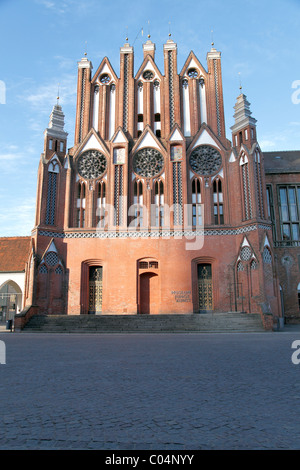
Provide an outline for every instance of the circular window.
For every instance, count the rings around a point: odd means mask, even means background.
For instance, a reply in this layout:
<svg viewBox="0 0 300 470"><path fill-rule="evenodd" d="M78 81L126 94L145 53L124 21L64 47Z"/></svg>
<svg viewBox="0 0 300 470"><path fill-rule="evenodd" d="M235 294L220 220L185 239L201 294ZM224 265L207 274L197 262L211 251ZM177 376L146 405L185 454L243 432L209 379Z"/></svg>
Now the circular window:
<svg viewBox="0 0 300 470"><path fill-rule="evenodd" d="M80 155L77 164L77 169L80 176L86 179L94 179L99 177L103 175L106 169L107 165L106 157L103 154L96 150L89 150Z"/></svg>
<svg viewBox="0 0 300 470"><path fill-rule="evenodd" d="M46 255L45 260L49 267L50 266L55 266L58 262L58 257L56 253L54 252L48 252Z"/></svg>
<svg viewBox="0 0 300 470"><path fill-rule="evenodd" d="M146 70L143 74L143 78L146 80L152 80L154 77L154 73L152 71L148 70Z"/></svg>
<svg viewBox="0 0 300 470"><path fill-rule="evenodd" d="M110 82L110 76L107 74L105 73L100 76L100 81L102 84L106 84Z"/></svg>
<svg viewBox="0 0 300 470"><path fill-rule="evenodd" d="M247 246L244 246L241 251L241 259L245 261L248 261L251 257L252 253L251 249Z"/></svg>
<svg viewBox="0 0 300 470"><path fill-rule="evenodd" d="M133 169L136 174L140 176L150 178L155 176L161 172L164 166L164 158L158 150L151 148L145 148L140 150L134 155L133 160Z"/></svg>
<svg viewBox="0 0 300 470"><path fill-rule="evenodd" d="M197 70L198 69L192 68L190 68L187 73L190 78L197 78L199 74Z"/></svg>
<svg viewBox="0 0 300 470"><path fill-rule="evenodd" d="M200 175L211 175L217 172L221 165L222 161L221 154L214 148L208 145L203 145L195 148L192 152L190 156L189 162L191 167L194 172Z"/></svg>

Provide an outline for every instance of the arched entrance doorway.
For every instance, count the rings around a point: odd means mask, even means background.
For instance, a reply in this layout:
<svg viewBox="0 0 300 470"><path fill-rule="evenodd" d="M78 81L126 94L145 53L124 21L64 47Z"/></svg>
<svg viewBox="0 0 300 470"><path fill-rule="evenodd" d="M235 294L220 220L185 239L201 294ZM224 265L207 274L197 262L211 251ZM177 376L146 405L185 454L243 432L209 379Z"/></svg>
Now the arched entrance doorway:
<svg viewBox="0 0 300 470"><path fill-rule="evenodd" d="M9 280L3 284L0 288L0 322L4 322L7 320L13 320L16 313L20 312L22 308L22 290L16 282Z"/></svg>
<svg viewBox="0 0 300 470"><path fill-rule="evenodd" d="M159 275L159 265L158 261L152 258L144 258L138 261L138 314L155 314L159 313L160 303Z"/></svg>
<svg viewBox="0 0 300 470"><path fill-rule="evenodd" d="M102 266L90 266L89 271L89 307L88 314L101 314L102 310L102 298L103 276L103 270Z"/></svg>
<svg viewBox="0 0 300 470"><path fill-rule="evenodd" d="M103 310L103 291L104 277L105 269L103 261L98 259L90 259L82 262L81 267L81 283L80 302L81 306L80 313L83 314L101 314Z"/></svg>
<svg viewBox="0 0 300 470"><path fill-rule="evenodd" d="M139 313L143 314L147 314L156 313L157 305L158 278L158 275L150 272L148 273L144 273L140 275L140 298Z"/></svg>
<svg viewBox="0 0 300 470"><path fill-rule="evenodd" d="M213 310L213 299L212 276L212 268L211 264L207 263L202 263L197 265L198 294L198 298L199 312L204 312Z"/></svg>

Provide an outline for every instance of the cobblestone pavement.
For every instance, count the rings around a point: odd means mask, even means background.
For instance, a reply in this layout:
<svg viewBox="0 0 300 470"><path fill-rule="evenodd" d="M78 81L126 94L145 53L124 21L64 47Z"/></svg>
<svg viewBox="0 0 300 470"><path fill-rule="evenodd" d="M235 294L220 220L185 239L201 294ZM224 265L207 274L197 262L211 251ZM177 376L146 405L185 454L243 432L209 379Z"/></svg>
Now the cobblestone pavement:
<svg viewBox="0 0 300 470"><path fill-rule="evenodd" d="M152 450L241 449L300 449L300 366L292 363L292 342L300 339L300 332L292 329L287 332L248 334L120 334L89 335L0 333L0 339L6 345L6 364L0 364L1 415L0 420L0 449L59 449Z"/></svg>

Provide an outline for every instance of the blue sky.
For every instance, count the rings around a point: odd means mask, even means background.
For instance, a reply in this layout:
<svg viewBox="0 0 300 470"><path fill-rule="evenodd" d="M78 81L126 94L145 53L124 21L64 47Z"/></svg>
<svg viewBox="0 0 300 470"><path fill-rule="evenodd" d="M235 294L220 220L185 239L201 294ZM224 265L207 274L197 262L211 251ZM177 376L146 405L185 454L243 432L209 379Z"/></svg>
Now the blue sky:
<svg viewBox="0 0 300 470"><path fill-rule="evenodd" d="M34 223L37 169L43 146L43 133L49 122L49 116L56 101L58 83L60 91L60 103L65 114L65 129L68 133L68 148L73 146L76 96L77 63L84 56L85 48L95 73L103 57L108 57L115 71L119 76L119 51L127 35L135 53L135 72L142 63L142 46L150 32L152 41L156 44L156 61L163 74L163 45L168 38L169 30L178 46L178 73L183 66L191 49L206 69L206 55L211 47L212 30L215 48L222 52L222 67L227 137L231 139L230 127L233 123L233 107L239 92L239 76L245 93L250 102L253 116L257 119L257 134L262 150L299 150L300 146L300 89L300 0L227 0L202 1L154 0L147 2L132 0L123 1L115 0L0 0L0 48L1 52L0 83L5 86L5 93L0 91L0 153L1 175L0 198L0 236L14 236L29 235Z"/></svg>

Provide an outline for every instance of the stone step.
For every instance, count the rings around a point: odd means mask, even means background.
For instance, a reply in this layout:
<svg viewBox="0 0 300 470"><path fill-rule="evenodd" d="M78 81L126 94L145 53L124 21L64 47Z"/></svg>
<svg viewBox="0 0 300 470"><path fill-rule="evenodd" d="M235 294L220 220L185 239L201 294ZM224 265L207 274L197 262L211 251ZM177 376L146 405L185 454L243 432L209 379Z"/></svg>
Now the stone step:
<svg viewBox="0 0 300 470"><path fill-rule="evenodd" d="M22 331L25 332L49 332L86 333L92 333L151 332L242 332L264 331L261 319L259 314L250 314L231 312L226 313L187 314L141 315L37 315L33 316Z"/></svg>

